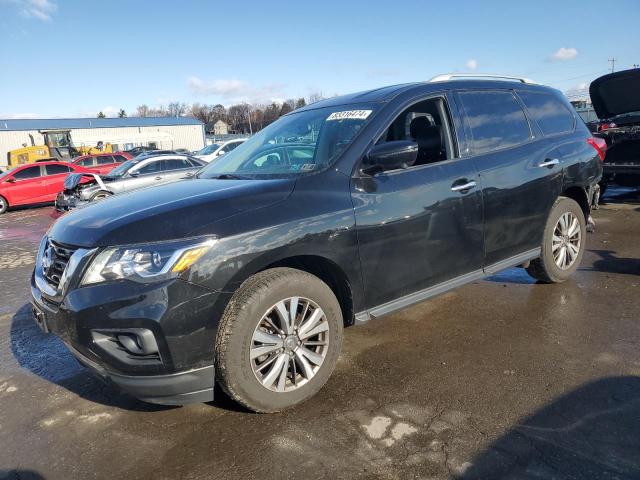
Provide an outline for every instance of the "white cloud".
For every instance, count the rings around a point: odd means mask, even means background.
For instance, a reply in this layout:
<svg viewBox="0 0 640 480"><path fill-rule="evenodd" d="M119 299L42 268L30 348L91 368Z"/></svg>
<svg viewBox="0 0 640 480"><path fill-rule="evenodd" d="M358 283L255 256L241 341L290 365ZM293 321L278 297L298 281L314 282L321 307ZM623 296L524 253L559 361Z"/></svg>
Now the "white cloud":
<svg viewBox="0 0 640 480"><path fill-rule="evenodd" d="M5 119L30 119L41 118L40 114L27 112L22 113L23 112L19 113L0 114L0 118Z"/></svg>
<svg viewBox="0 0 640 480"><path fill-rule="evenodd" d="M245 101L253 103L277 101L281 101L285 96L282 90L284 85L276 83L262 86L254 86L245 81L234 79L219 79L211 81L206 81L196 76L192 76L187 81L187 85L192 92L199 95L207 96L212 95L221 97L223 101L236 102Z"/></svg>
<svg viewBox="0 0 640 480"><path fill-rule="evenodd" d="M564 61L570 60L576 57L578 53L577 49L573 48L569 48L561 47L555 53L550 56L551 60Z"/></svg>
<svg viewBox="0 0 640 480"><path fill-rule="evenodd" d="M466 68L469 70L474 70L478 67L478 63L477 60L472 58L473 59L469 59L465 64Z"/></svg>
<svg viewBox="0 0 640 480"><path fill-rule="evenodd" d="M12 4L16 6L20 15L27 18L32 18L43 21L48 22L52 20L52 15L57 11L58 7L56 3L51 0L0 0L0 3Z"/></svg>

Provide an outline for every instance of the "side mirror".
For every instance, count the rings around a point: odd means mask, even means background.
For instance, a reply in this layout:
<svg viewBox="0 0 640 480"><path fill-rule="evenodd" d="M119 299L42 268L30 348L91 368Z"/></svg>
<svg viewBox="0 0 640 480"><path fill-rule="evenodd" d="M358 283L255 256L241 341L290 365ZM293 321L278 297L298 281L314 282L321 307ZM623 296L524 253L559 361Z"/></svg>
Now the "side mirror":
<svg viewBox="0 0 640 480"><path fill-rule="evenodd" d="M414 164L418 155L418 144L412 141L400 140L402 141L393 141L382 143L371 148L365 157L362 165L361 172L370 175L383 171L399 169L406 169Z"/></svg>
<svg viewBox="0 0 640 480"><path fill-rule="evenodd" d="M12 177L10 177L5 180L6 183L15 183L16 180Z"/></svg>
<svg viewBox="0 0 640 480"><path fill-rule="evenodd" d="M130 177L134 177L134 178L139 176L141 174L137 171L132 171L134 172L130 172L129 175Z"/></svg>
<svg viewBox="0 0 640 480"><path fill-rule="evenodd" d="M219 152L218 150L217 156L221 156L225 154L226 153L225 150L220 150Z"/></svg>

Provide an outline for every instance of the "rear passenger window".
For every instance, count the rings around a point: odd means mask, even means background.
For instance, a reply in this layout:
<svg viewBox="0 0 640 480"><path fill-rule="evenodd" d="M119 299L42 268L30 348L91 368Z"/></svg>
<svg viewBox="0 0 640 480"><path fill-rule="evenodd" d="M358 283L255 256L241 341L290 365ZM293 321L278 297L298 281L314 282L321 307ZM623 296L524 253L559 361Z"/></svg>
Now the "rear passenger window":
<svg viewBox="0 0 640 480"><path fill-rule="evenodd" d="M46 175L51 175L67 173L71 170L69 166L56 164L51 164L53 165L45 165Z"/></svg>
<svg viewBox="0 0 640 480"><path fill-rule="evenodd" d="M100 165L109 164L114 163L113 157L109 155L104 155L106 156L98 156L97 159L97 164Z"/></svg>
<svg viewBox="0 0 640 480"><path fill-rule="evenodd" d="M543 134L548 135L572 131L574 127L574 117L571 112L561 100L552 94L544 92L520 91L517 92L533 118L538 124Z"/></svg>
<svg viewBox="0 0 640 480"><path fill-rule="evenodd" d="M165 164L164 169L167 170L177 170L181 169L192 168L189 162L185 159L168 159L164 161Z"/></svg>
<svg viewBox="0 0 640 480"><path fill-rule="evenodd" d="M460 95L472 134L472 147L475 154L484 153L493 150L514 146L527 141L531 136L530 128L525 115L519 103L511 92L503 91L476 91L472 92L461 92Z"/></svg>

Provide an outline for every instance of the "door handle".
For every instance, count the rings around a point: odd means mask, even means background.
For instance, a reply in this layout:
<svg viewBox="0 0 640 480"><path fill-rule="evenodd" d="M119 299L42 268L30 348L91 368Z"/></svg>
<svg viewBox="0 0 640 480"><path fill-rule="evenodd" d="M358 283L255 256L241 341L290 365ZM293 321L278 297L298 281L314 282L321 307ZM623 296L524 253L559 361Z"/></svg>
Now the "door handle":
<svg viewBox="0 0 640 480"><path fill-rule="evenodd" d="M164 177L158 176L157 176L156 175L155 180L160 180Z"/></svg>
<svg viewBox="0 0 640 480"><path fill-rule="evenodd" d="M552 167L559 164L560 163L558 159L546 159L546 160L538 165L540 167Z"/></svg>
<svg viewBox="0 0 640 480"><path fill-rule="evenodd" d="M466 183L459 185L455 185L451 187L451 190L455 192L464 192L473 188L477 186L475 181L470 181Z"/></svg>

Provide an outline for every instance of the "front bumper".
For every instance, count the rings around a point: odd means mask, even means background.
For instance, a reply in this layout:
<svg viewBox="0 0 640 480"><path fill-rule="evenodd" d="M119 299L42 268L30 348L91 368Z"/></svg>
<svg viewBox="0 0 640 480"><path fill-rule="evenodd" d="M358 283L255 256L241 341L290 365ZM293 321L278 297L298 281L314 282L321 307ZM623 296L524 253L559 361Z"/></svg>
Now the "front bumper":
<svg viewBox="0 0 640 480"><path fill-rule="evenodd" d="M60 192L57 196L55 200L55 206L56 210L61 211L68 211L74 208L81 206L86 205L91 202L84 200L73 194L69 194L64 192Z"/></svg>
<svg viewBox="0 0 640 480"><path fill-rule="evenodd" d="M140 400L150 403L166 405L182 405L192 403L202 403L212 401L214 397L213 386L215 382L215 371L213 365L178 373L166 375L134 376L123 375L110 372L97 363L84 356L77 350L67 344L68 348L82 365L86 367L96 376L109 385L114 385L119 389Z"/></svg>
<svg viewBox="0 0 640 480"><path fill-rule="evenodd" d="M91 370L96 376L141 400L153 403L174 405L213 400L214 376L213 357L217 322L226 301L221 294L180 279L175 279L149 284L124 281L74 288L74 278L70 278L67 290L54 300L41 290L42 277L36 279L35 271L31 283L32 302L37 323L46 331L50 331L61 338L80 362ZM152 337L157 351L132 353L120 340L118 334L143 331Z"/></svg>

